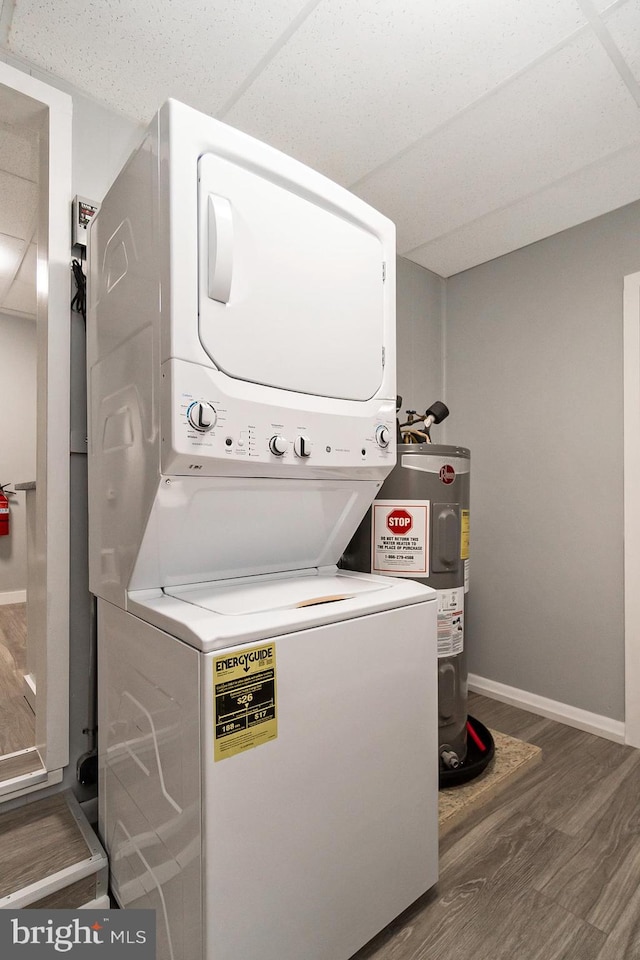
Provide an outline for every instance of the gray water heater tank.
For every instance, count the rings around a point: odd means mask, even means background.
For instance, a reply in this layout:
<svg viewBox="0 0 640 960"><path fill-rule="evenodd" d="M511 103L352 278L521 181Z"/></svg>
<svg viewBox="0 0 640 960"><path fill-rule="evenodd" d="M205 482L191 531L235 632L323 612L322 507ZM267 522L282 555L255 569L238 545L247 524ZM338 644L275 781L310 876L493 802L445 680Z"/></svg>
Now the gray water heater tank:
<svg viewBox="0 0 640 960"><path fill-rule="evenodd" d="M465 759L467 747L467 673L464 634L464 603L469 584L470 451L456 446L421 443L399 445L397 464L384 483L377 497L344 554L341 565L352 570L412 578L434 588L438 595L438 669L439 757L455 764Z"/></svg>

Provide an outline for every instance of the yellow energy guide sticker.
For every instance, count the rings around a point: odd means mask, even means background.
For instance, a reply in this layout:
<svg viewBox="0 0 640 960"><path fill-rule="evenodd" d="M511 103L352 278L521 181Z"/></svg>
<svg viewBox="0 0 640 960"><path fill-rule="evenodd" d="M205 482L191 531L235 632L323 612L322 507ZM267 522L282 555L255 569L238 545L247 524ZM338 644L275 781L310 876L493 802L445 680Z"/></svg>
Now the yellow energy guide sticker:
<svg viewBox="0 0 640 960"><path fill-rule="evenodd" d="M213 659L214 709L215 713L214 752L214 761L222 760L277 738L276 679L276 665L275 642L252 648L238 648L237 652L230 652Z"/></svg>
<svg viewBox="0 0 640 960"><path fill-rule="evenodd" d="M469 545L470 523L470 510L461 510L461 534L460 557L463 561L469 559Z"/></svg>

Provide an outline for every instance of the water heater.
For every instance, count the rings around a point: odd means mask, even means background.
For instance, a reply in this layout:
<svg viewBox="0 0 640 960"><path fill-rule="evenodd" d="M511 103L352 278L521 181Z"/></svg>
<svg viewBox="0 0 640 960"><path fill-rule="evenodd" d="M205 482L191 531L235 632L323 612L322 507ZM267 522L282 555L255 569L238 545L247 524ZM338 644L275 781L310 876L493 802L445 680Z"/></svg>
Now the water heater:
<svg viewBox="0 0 640 960"><path fill-rule="evenodd" d="M438 686L439 754L443 768L465 760L467 749L467 674L465 644L465 597L469 587L469 539L470 451L462 447L424 443L398 446L397 464L384 483L375 501L346 550L341 564L349 569L415 579L437 590L438 612Z"/></svg>

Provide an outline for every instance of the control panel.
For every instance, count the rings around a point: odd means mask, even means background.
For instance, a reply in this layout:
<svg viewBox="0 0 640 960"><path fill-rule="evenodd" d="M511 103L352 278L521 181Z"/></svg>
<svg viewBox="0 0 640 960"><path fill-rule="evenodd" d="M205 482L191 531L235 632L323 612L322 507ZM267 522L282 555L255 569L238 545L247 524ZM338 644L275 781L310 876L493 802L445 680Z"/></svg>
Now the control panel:
<svg viewBox="0 0 640 960"><path fill-rule="evenodd" d="M208 369L174 360L171 364L171 380L166 398L164 425L170 423L170 436L163 436L165 452L170 439L172 460L185 454L192 463L187 465L186 470L210 472L210 460L271 465L276 468L312 471L316 468L339 469L353 467L388 467L395 461L395 408L391 402L348 403L353 415L344 412L345 405L331 399L323 402L317 397L309 397L309 409L292 408L226 395L217 380L224 382L225 378ZM247 392L266 389L248 383Z"/></svg>

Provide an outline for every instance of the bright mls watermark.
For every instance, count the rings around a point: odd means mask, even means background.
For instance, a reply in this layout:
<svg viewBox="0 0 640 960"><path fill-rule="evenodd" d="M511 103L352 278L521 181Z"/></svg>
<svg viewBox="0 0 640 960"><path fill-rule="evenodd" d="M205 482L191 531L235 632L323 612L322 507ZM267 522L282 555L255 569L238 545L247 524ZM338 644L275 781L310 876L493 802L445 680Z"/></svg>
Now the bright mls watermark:
<svg viewBox="0 0 640 960"><path fill-rule="evenodd" d="M34 910L0 910L0 957L21 960L36 960L40 958L68 956L73 960L88 960L111 957L120 960L156 960L155 910Z"/></svg>

